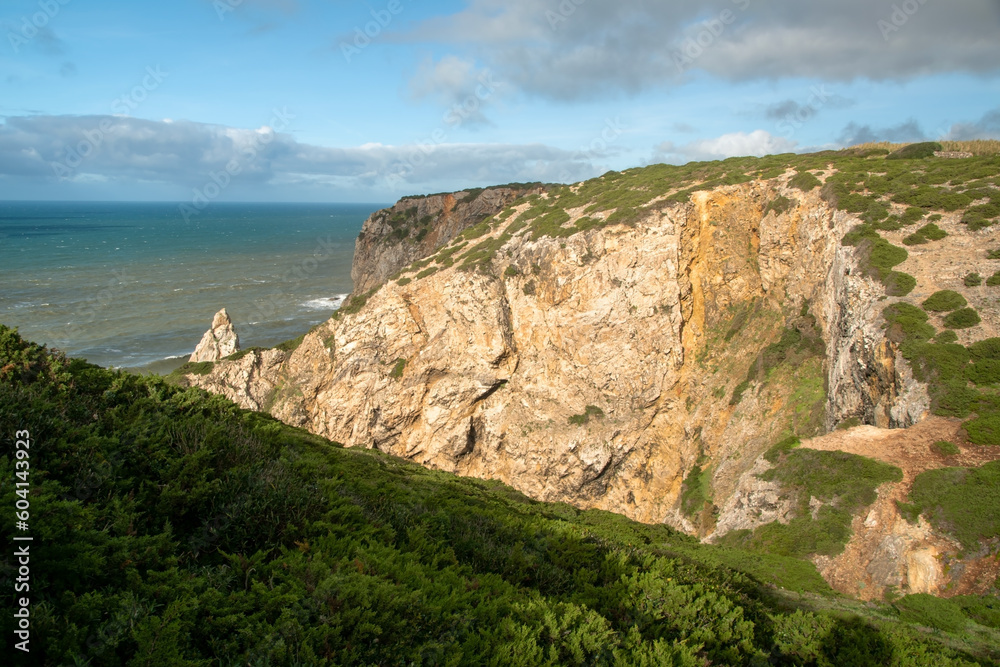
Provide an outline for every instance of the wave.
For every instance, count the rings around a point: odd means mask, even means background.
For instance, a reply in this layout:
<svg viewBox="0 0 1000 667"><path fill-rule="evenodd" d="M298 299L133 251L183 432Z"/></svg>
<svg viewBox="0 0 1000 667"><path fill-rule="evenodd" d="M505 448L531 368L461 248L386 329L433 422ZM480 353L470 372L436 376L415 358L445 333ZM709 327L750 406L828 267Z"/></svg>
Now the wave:
<svg viewBox="0 0 1000 667"><path fill-rule="evenodd" d="M313 310L336 310L341 307L348 295L346 294L340 294L332 297L318 298L307 301L300 304L303 307Z"/></svg>

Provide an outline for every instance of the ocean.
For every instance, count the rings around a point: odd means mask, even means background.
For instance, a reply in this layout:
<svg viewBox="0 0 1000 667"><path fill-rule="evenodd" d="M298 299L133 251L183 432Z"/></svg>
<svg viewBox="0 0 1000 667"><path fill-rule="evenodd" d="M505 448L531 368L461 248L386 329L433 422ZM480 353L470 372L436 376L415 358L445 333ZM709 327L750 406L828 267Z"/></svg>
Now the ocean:
<svg viewBox="0 0 1000 667"><path fill-rule="evenodd" d="M147 372L167 373L187 359L221 307L228 308L243 347L275 345L305 333L310 327L328 319L352 289L350 272L355 240L365 218L383 204L308 204L214 203L186 221L176 203L0 202L0 323L17 328L22 336L100 365Z"/></svg>

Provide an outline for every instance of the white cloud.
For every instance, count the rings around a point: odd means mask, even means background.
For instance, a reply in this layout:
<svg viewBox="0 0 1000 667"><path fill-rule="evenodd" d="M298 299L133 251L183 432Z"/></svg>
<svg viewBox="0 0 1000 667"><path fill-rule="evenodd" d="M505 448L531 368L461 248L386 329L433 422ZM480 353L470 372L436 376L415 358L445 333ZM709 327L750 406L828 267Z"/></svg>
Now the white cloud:
<svg viewBox="0 0 1000 667"><path fill-rule="evenodd" d="M675 162L680 161L699 161L725 159L730 157L759 156L792 152L798 146L797 142L781 137L777 137L764 130L756 130L750 133L738 132L726 134L715 138L698 140L681 146L666 142L658 146L656 152L657 161Z"/></svg>

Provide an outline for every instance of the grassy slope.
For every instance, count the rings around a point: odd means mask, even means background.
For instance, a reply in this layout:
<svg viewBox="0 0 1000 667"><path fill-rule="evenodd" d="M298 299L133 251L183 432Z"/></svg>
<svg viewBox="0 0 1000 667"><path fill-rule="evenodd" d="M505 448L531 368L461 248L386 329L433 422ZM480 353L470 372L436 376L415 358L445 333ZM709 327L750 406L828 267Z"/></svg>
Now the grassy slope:
<svg viewBox="0 0 1000 667"><path fill-rule="evenodd" d="M806 562L703 546L664 527L640 525L614 515L534 502L499 484L452 477L373 452L347 450L201 391L170 386L157 379L124 375L53 355L0 326L0 428L4 441L0 494L4 507L15 504L13 433L31 430L32 654L33 664L268 665L337 664L704 664L834 664L927 665L967 664L956 652L898 622L893 607L872 610L826 594L825 586ZM779 600L773 585L804 590L806 601ZM2 632L11 637L12 615L3 612ZM2 575L12 577L13 563L5 553ZM805 604L839 611L792 611ZM980 664L990 664L987 648L979 647ZM6 522L1 530L8 545L11 527Z"/></svg>

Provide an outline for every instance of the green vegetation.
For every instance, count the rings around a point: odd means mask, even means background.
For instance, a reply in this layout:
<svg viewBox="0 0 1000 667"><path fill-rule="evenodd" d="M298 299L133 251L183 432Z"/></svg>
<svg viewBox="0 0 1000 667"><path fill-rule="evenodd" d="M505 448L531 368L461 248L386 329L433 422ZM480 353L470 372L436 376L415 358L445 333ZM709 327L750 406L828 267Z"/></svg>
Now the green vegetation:
<svg viewBox="0 0 1000 667"><path fill-rule="evenodd" d="M706 504L710 504L710 490L711 476L699 465L695 465L684 479L681 496L681 509L685 516L692 518L703 510Z"/></svg>
<svg viewBox="0 0 1000 667"><path fill-rule="evenodd" d="M950 600L941 598L926 594L910 594L897 601L894 606L899 610L900 619L909 622L922 626L930 627L953 633L961 632L965 627L968 621L960 605Z"/></svg>
<svg viewBox="0 0 1000 667"><path fill-rule="evenodd" d="M25 343L10 329L0 328L0 430L12 445L1 458L3 502L11 506L16 498L12 433L31 429L32 585L32 659L38 664L265 665L430 664L474 665L791 664L807 651L825 664L967 665L971 658L859 604L846 613L822 611L828 590L810 563L707 546L662 526L642 525L608 513L535 502L496 482L464 479L426 469L367 449L347 450L196 389L176 389L159 379L112 372ZM810 598L776 597L774 583L812 592ZM990 607L971 600L967 607L988 620ZM8 611L0 624L11 637L15 619ZM0 528L9 544L12 524Z"/></svg>
<svg viewBox="0 0 1000 667"><path fill-rule="evenodd" d="M887 241L870 225L863 224L856 227L844 237L842 244L857 247L860 265L864 274L875 277L882 282L890 296L905 296L916 286L916 280L911 275L891 270L908 258L907 250L893 245Z"/></svg>
<svg viewBox="0 0 1000 667"><path fill-rule="evenodd" d="M925 225L912 234L903 239L903 244L910 245L924 244L933 240L940 240L947 237L947 233L943 230L933 223ZM910 209L918 211L922 213L922 209Z"/></svg>
<svg viewBox="0 0 1000 667"><path fill-rule="evenodd" d="M983 278L977 273L973 272L965 276L964 281L965 286L970 287L978 286L982 284Z"/></svg>
<svg viewBox="0 0 1000 667"><path fill-rule="evenodd" d="M934 338L934 342L941 344L957 343L958 337L955 331L949 329L937 334Z"/></svg>
<svg viewBox="0 0 1000 667"><path fill-rule="evenodd" d="M986 280L986 285L991 287L1000 286L1000 271L996 272Z"/></svg>
<svg viewBox="0 0 1000 667"><path fill-rule="evenodd" d="M951 313L944 318L943 322L945 326L951 329L963 329L978 325L982 321L976 310L972 308L962 308Z"/></svg>
<svg viewBox="0 0 1000 667"><path fill-rule="evenodd" d="M408 277L402 277L397 280L397 285L402 286L400 287L405 286L411 283L412 279Z"/></svg>
<svg viewBox="0 0 1000 667"><path fill-rule="evenodd" d="M893 152L886 156L885 160L921 159L933 157L935 152L943 151L942 144L935 142L926 142L922 143L917 143L908 145Z"/></svg>
<svg viewBox="0 0 1000 667"><path fill-rule="evenodd" d="M304 340L306 334L304 334L296 338L286 341L275 346L275 349L281 350L289 353L295 351L301 344Z"/></svg>
<svg viewBox="0 0 1000 667"><path fill-rule="evenodd" d="M932 451L942 456L952 456L960 453L960 449L953 443L949 441L936 441L931 447Z"/></svg>
<svg viewBox="0 0 1000 667"><path fill-rule="evenodd" d="M933 312L950 312L966 306L968 301L960 294L951 290L942 290L935 293L925 300L922 305L924 309Z"/></svg>
<svg viewBox="0 0 1000 667"><path fill-rule="evenodd" d="M358 313L366 304L369 298L377 292L377 288L360 295L351 295L348 301L332 314L333 319L339 319L345 315L350 315Z"/></svg>
<svg viewBox="0 0 1000 667"><path fill-rule="evenodd" d="M781 215L785 213L795 206L796 202L791 199L779 194L767 204L763 212L763 216L766 217L772 212L776 215Z"/></svg>
<svg viewBox="0 0 1000 667"><path fill-rule="evenodd" d="M980 548L980 540L995 538L1000 531L1000 461L995 461L978 468L945 468L927 471L918 475L914 481L909 499L935 527L953 536L967 549L975 551Z"/></svg>
<svg viewBox="0 0 1000 667"><path fill-rule="evenodd" d="M392 379L398 379L402 378L407 362L406 359L400 358L395 360L393 368L389 375Z"/></svg>
<svg viewBox="0 0 1000 667"><path fill-rule="evenodd" d="M779 443L764 456L777 465L759 476L762 480L778 482L786 493L790 494L796 506L794 518L786 524L776 522L762 526L751 532L739 531L726 535L720 543L766 553L801 557L813 554L836 555L842 551L850 537L852 515L875 501L875 488L884 482L902 480L902 470L864 457L840 452L829 452L797 448L798 440L790 438ZM820 502L819 508L811 507L812 498Z"/></svg>
<svg viewBox="0 0 1000 667"><path fill-rule="evenodd" d="M207 375L212 372L215 362L192 362L188 361L179 367L166 376L166 380L172 382L178 382L186 375L197 375L202 376Z"/></svg>
<svg viewBox="0 0 1000 667"><path fill-rule="evenodd" d="M808 171L799 171L789 182L789 186L807 192L822 186L822 183L815 175Z"/></svg>
<svg viewBox="0 0 1000 667"><path fill-rule="evenodd" d="M584 412L578 415L574 415L568 418L568 423L572 425L584 425L588 423L591 417L600 418L604 418L604 412L600 407L592 405L587 405Z"/></svg>

